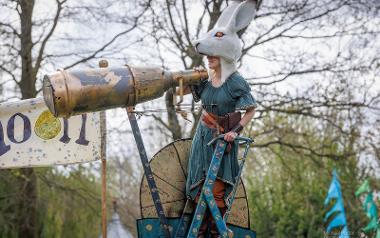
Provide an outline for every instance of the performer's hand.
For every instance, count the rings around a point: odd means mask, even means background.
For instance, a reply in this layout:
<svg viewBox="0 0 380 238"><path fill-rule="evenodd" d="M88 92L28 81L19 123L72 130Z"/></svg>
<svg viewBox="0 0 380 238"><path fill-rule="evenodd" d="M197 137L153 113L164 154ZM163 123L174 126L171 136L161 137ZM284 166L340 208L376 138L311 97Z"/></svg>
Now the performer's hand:
<svg viewBox="0 0 380 238"><path fill-rule="evenodd" d="M228 142L230 142L234 141L234 139L239 135L235 132L233 131L229 131L231 132L226 133L224 137L224 140Z"/></svg>

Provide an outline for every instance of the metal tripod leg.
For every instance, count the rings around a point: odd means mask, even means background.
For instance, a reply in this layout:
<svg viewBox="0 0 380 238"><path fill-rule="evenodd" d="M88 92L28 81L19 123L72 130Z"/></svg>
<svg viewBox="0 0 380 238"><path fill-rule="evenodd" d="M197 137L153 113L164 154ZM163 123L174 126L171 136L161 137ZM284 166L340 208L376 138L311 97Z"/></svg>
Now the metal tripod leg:
<svg viewBox="0 0 380 238"><path fill-rule="evenodd" d="M127 109L129 119L135 139L139 152L141 161L144 169L145 174L152 197L156 210L158 216L163 230L166 238L171 238L170 234L168 222L164 213L164 212L158 191L149 162L147 157L145 148L143 142L138 124L134 113L131 112Z"/></svg>

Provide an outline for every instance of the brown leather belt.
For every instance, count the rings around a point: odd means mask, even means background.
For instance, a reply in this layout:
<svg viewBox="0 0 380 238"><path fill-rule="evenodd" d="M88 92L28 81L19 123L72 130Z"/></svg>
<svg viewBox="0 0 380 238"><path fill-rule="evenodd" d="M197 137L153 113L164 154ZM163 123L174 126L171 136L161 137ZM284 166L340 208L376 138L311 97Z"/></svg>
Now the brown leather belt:
<svg viewBox="0 0 380 238"><path fill-rule="evenodd" d="M236 112L228 113L223 116L219 116L215 115L204 110L202 112L201 118L201 122L207 127L216 131L213 133L216 137L215 133L220 134L225 133L230 131L239 124L241 118L241 114L240 112ZM226 148L225 152L228 153L232 150L232 146L231 142L229 142Z"/></svg>
<svg viewBox="0 0 380 238"><path fill-rule="evenodd" d="M202 111L201 120L205 126L211 129L217 130L219 135L219 133L224 133L224 129L220 124L221 120L225 117L220 117L214 114L208 112L204 110Z"/></svg>
<svg viewBox="0 0 380 238"><path fill-rule="evenodd" d="M236 112L228 113L227 114L223 116L219 116L203 110L202 113L201 120L203 124L207 127L211 129L217 130L218 134L228 132L232 129L239 123L241 118L241 114L240 112Z"/></svg>

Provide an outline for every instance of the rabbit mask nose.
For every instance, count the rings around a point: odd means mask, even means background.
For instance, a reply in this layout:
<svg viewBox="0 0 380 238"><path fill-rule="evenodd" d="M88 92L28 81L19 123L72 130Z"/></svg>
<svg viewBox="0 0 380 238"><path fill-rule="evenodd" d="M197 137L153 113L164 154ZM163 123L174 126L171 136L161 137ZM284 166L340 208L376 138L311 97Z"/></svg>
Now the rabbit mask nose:
<svg viewBox="0 0 380 238"><path fill-rule="evenodd" d="M197 40L194 40L191 42L193 46L194 45L196 47L199 45L200 41L200 39L195 39Z"/></svg>
<svg viewBox="0 0 380 238"><path fill-rule="evenodd" d="M196 39L191 42L195 47L198 43L199 45L200 40L201 39Z"/></svg>
<svg viewBox="0 0 380 238"><path fill-rule="evenodd" d="M199 53L200 53L199 50L200 40L194 40L192 43L196 52Z"/></svg>

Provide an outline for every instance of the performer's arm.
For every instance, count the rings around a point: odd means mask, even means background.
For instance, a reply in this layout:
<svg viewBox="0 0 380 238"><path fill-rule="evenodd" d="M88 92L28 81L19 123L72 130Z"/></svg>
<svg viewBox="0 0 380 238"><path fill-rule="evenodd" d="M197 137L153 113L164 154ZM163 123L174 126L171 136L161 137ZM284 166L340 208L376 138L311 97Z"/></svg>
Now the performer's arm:
<svg viewBox="0 0 380 238"><path fill-rule="evenodd" d="M240 121L239 124L243 127L249 123L252 119L255 113L255 108L249 108L244 115Z"/></svg>

